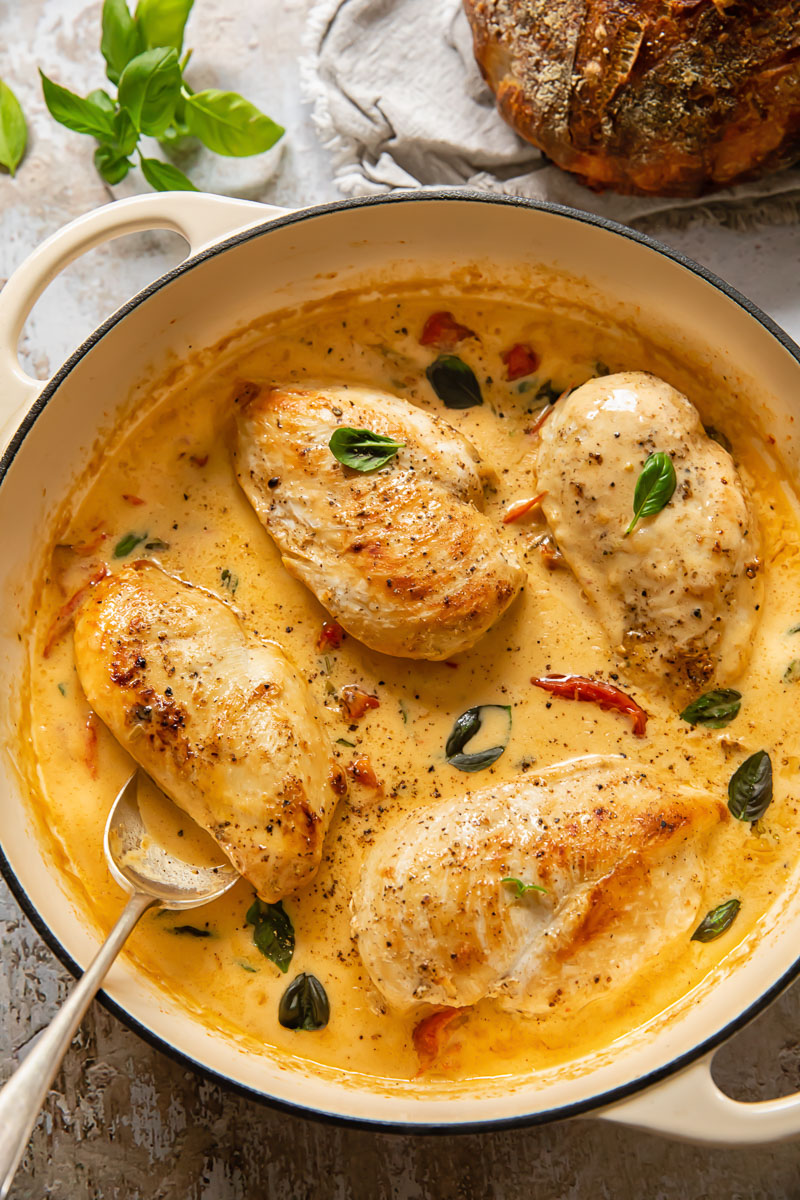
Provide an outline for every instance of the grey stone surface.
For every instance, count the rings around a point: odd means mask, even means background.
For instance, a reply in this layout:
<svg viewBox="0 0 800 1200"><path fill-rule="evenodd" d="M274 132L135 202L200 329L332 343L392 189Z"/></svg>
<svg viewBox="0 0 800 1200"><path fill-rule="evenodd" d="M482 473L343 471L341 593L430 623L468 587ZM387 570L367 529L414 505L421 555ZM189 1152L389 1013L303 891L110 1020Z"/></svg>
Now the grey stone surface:
<svg viewBox="0 0 800 1200"><path fill-rule="evenodd" d="M269 1196L273 1200L463 1200L475 1198L561 1200L649 1197L653 1200L797 1197L800 1193L800 1147L793 1145L726 1151L687 1146L587 1120L497 1134L408 1138L326 1126L268 1109L199 1079L150 1047L95 1004L52 1090L11 1194L17 1200L242 1200ZM53 123L41 101L35 66L83 92L104 82L97 48L100 4L72 0L0 0L0 74L18 93L31 127L31 146L15 181L0 173L0 283L35 245L66 221L113 197L92 170L89 142ZM195 47L194 78L203 85L236 88L253 99L289 129L285 151L266 171L203 161L193 166L206 186L293 207L336 198L327 156L317 142L299 94L297 59L307 0L197 0L187 42ZM46 378L92 328L124 299L182 257L182 241L173 235L146 234L121 240L82 258L46 291L27 324L20 351L29 369ZM5 1078L65 995L71 981L22 914L5 886L0 884L0 1074ZM796 284L800 254L796 227L778 227L744 234L701 225L663 237L737 285L798 338L800 314ZM717 1078L734 1097L751 1100L800 1090L800 989L794 988L717 1055Z"/></svg>

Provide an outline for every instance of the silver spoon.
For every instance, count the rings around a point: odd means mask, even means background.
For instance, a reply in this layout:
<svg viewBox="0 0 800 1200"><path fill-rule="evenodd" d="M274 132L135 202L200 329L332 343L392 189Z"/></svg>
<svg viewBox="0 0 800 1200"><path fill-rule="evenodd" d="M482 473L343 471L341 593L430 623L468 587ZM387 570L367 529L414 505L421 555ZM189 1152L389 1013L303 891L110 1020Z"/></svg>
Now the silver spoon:
<svg viewBox="0 0 800 1200"><path fill-rule="evenodd" d="M0 1092L0 1200L4 1200L26 1148L42 1104L75 1033L119 951L143 914L155 905L174 910L190 909L207 903L225 893L240 877L231 863L209 866L181 860L160 844L142 818L139 806L139 783L142 773L137 770L120 790L109 815L104 834L104 850L112 877L131 895L114 928L60 1010L25 1059ZM176 824L186 825L188 818L173 805Z"/></svg>

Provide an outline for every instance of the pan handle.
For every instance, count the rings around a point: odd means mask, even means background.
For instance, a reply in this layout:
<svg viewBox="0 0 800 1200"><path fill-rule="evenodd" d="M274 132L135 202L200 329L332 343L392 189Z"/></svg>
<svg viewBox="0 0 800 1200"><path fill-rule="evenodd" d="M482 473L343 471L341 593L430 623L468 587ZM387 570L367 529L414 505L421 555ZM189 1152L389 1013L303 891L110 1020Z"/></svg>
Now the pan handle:
<svg viewBox="0 0 800 1200"><path fill-rule="evenodd" d="M110 203L80 217L58 230L29 255L10 277L0 293L0 449L7 444L25 413L48 381L34 379L25 372L19 362L17 350L20 335L34 303L60 271L82 254L105 242L127 234L154 229L172 230L183 236L189 245L189 254L193 255L233 232L283 215L287 210L268 205L209 194L180 191L147 194Z"/></svg>
<svg viewBox="0 0 800 1200"><path fill-rule="evenodd" d="M718 1088L712 1077L711 1066L714 1055L711 1053L677 1074L630 1098L611 1105L595 1114L600 1119L698 1144L741 1147L784 1141L800 1136L800 1094L760 1102L740 1102L729 1097Z"/></svg>

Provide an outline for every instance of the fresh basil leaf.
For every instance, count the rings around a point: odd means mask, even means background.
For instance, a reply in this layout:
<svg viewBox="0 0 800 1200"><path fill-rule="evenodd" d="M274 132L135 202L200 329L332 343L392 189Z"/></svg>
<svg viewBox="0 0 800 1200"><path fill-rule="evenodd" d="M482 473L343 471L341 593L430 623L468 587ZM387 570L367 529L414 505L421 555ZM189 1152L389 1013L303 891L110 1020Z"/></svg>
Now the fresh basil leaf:
<svg viewBox="0 0 800 1200"><path fill-rule="evenodd" d="M262 954L276 965L283 974L287 972L293 956L295 945L294 929L290 918L284 909L281 901L274 904L269 904L256 897L246 915L246 922L254 926L253 939L256 946Z"/></svg>
<svg viewBox="0 0 800 1200"><path fill-rule="evenodd" d="M193 0L138 0L136 11L136 20L147 48L162 47L173 47L179 54L182 48L185 26L193 4Z"/></svg>
<svg viewBox="0 0 800 1200"><path fill-rule="evenodd" d="M111 185L118 183L127 175L132 164L125 155L121 155L114 146L102 145L94 151L94 163L97 170L103 179Z"/></svg>
<svg viewBox="0 0 800 1200"><path fill-rule="evenodd" d="M139 135L128 113L124 110L119 110L114 117L115 139L112 146L122 155L128 156L132 154L137 145Z"/></svg>
<svg viewBox="0 0 800 1200"><path fill-rule="evenodd" d="M139 52L142 47L139 31L125 0L104 0L102 16L101 52L106 62L106 75L112 83L117 84L125 67Z"/></svg>
<svg viewBox="0 0 800 1200"><path fill-rule="evenodd" d="M185 923L184 925L169 927L168 932L175 934L193 937L198 939L211 938L213 935L210 930L199 928Z"/></svg>
<svg viewBox="0 0 800 1200"><path fill-rule="evenodd" d="M634 493L634 516L625 532L625 536L631 533L637 523L642 517L654 515L661 511L671 499L677 484L675 469L670 455L664 452L657 452L649 455L638 478Z"/></svg>
<svg viewBox="0 0 800 1200"><path fill-rule="evenodd" d="M112 142L115 136L113 117L104 107L80 97L49 79L40 71L44 99L50 113L58 122L75 132L93 136L102 142Z"/></svg>
<svg viewBox="0 0 800 1200"><path fill-rule="evenodd" d="M555 386L551 380L547 380L544 384L539 387L536 394L536 399L553 405L565 389Z"/></svg>
<svg viewBox="0 0 800 1200"><path fill-rule="evenodd" d="M161 135L171 123L180 91L181 79L177 52L174 48L158 47L139 54L127 64L120 77L118 93L119 104L127 111L137 131L156 137Z"/></svg>
<svg viewBox="0 0 800 1200"><path fill-rule="evenodd" d="M527 893L533 891L547 894L548 890L544 887L539 885L525 883L521 880L515 877L506 877L501 880L501 883L514 888L517 900L521 898Z"/></svg>
<svg viewBox="0 0 800 1200"><path fill-rule="evenodd" d="M329 440L329 448L336 459L344 465L363 473L375 470L387 464L405 444L396 441L392 438L367 430L343 426L336 429Z"/></svg>
<svg viewBox="0 0 800 1200"><path fill-rule="evenodd" d="M728 786L728 807L733 816L738 820L754 822L763 817L773 797L773 777L771 759L766 751L762 750L752 755L741 764L732 777Z"/></svg>
<svg viewBox="0 0 800 1200"><path fill-rule="evenodd" d="M157 191L170 191L175 190L198 191L195 185L177 168L170 164L157 159L140 157L140 166L147 182Z"/></svg>
<svg viewBox="0 0 800 1200"><path fill-rule="evenodd" d="M102 109L114 117L116 111L114 102L111 96L103 89L95 89L87 95L86 100Z"/></svg>
<svg viewBox="0 0 800 1200"><path fill-rule="evenodd" d="M702 942L709 942L715 940L729 928L740 911L741 903L739 899L731 899L709 911L692 934L690 939Z"/></svg>
<svg viewBox="0 0 800 1200"><path fill-rule="evenodd" d="M446 761L455 768L465 772L472 773L486 768L496 761L506 749L510 735L512 721L511 706L492 704L478 706L468 709L457 718L445 746ZM507 712L507 732L503 744L472 753L464 752L464 748L480 730L483 720L482 714L488 709L497 709Z"/></svg>
<svg viewBox="0 0 800 1200"><path fill-rule="evenodd" d="M0 165L5 166L13 177L25 150L27 139L27 127L20 104L10 87L0 79Z"/></svg>
<svg viewBox="0 0 800 1200"><path fill-rule="evenodd" d="M741 693L734 689L715 689L704 694L692 701L680 714L681 719L693 725L701 725L711 730L725 727L737 716L741 706Z"/></svg>
<svg viewBox="0 0 800 1200"><path fill-rule="evenodd" d="M114 549L113 555L116 559L128 556L136 547L147 538L148 534L146 533L139 535L133 532L130 532L118 541Z"/></svg>
<svg viewBox="0 0 800 1200"><path fill-rule="evenodd" d="M285 130L238 93L209 89L197 93L184 96L186 123L190 133L201 140L209 149L221 155L238 157L259 154L271 148L284 134Z"/></svg>
<svg viewBox="0 0 800 1200"><path fill-rule="evenodd" d="M279 1021L282 1026L295 1030L313 1031L326 1027L330 1018L330 1007L328 998L323 986L315 976L302 973L295 978L283 994L279 1006Z"/></svg>
<svg viewBox="0 0 800 1200"><path fill-rule="evenodd" d="M783 675L783 682L788 683L793 683L800 680L800 660L794 658L788 665Z"/></svg>
<svg viewBox="0 0 800 1200"><path fill-rule="evenodd" d="M483 401L480 385L472 369L456 355L445 354L440 356L426 368L426 375L437 396L448 408L459 410L481 405Z"/></svg>

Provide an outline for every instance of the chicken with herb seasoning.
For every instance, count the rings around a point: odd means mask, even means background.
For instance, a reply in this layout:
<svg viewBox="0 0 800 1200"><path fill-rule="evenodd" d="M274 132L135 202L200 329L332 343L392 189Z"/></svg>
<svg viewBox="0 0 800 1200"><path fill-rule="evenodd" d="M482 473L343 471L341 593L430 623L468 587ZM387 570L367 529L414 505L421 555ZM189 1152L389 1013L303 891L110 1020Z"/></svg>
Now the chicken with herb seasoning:
<svg viewBox="0 0 800 1200"><path fill-rule="evenodd" d="M625 372L591 380L560 401L542 427L535 457L536 487L544 493L542 508L559 548L593 604L615 650L633 670L675 689L697 693L716 677L724 682L735 678L747 660L760 600L758 528L745 488L730 454L706 433L696 409L685 396L658 377L640 372Z"/></svg>
<svg viewBox="0 0 800 1200"><path fill-rule="evenodd" d="M260 519L277 544L287 570L305 584L348 632L373 649L398 657L443 660L474 645L508 608L522 586L523 573L512 555L502 547L496 529L482 511L484 472L476 451L464 437L445 422L392 395L368 388L336 386L312 387L286 386L261 389L238 413L235 457L238 480ZM342 428L378 436L376 466L350 466L335 456L330 439Z"/></svg>
<svg viewBox="0 0 800 1200"><path fill-rule="evenodd" d="M76 620L74 639L77 673L90 704L119 741L169 797L211 834L264 901L272 902L310 881L320 864L323 840L338 798L346 789L345 778L335 759L317 708L305 685L279 647L247 633L233 609L208 592L175 579L150 562L139 561L94 585Z"/></svg>
<svg viewBox="0 0 800 1200"><path fill-rule="evenodd" d="M723 803L693 789L657 781L646 767L617 758L593 757L554 767L406 814L377 841L366 858L353 901L352 930L369 977L391 1006L402 1011L424 1004L464 1007L493 996L507 1010L533 1015L577 1007L624 984L654 956L664 954L691 930L703 895L703 855L711 830L729 815Z"/></svg>

